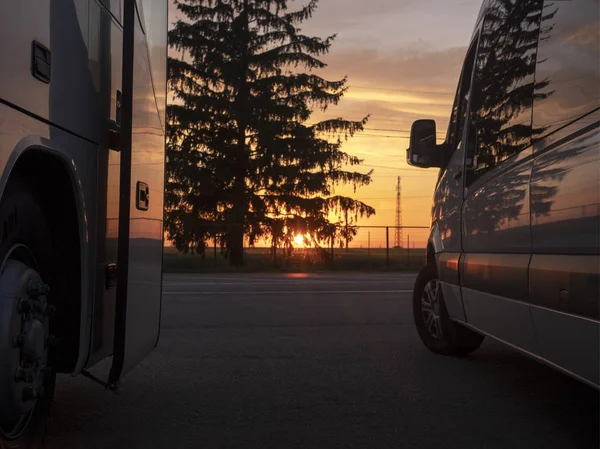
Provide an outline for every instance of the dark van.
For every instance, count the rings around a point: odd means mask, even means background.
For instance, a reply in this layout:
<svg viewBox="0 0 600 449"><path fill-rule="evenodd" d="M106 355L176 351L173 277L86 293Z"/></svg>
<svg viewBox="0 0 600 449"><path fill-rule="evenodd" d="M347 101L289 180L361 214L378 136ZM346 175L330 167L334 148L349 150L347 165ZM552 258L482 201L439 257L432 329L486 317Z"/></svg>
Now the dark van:
<svg viewBox="0 0 600 449"><path fill-rule="evenodd" d="M427 263L417 279L413 294L414 319L423 344L436 353L461 356L477 349L486 335L595 387L600 385L600 280L600 5L598 0L551 1L535 0L486 0L482 7L462 70L445 142L436 144L436 123L430 119L414 122L407 156L409 165L425 168L438 167L440 171L433 201L431 229L427 250Z"/></svg>

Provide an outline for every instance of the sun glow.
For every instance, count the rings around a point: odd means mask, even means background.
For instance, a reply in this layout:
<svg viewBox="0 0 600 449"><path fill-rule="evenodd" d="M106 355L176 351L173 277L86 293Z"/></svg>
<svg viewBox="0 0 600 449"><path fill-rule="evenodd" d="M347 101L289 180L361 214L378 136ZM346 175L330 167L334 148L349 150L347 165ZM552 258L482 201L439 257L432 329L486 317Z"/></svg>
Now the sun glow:
<svg viewBox="0 0 600 449"><path fill-rule="evenodd" d="M304 243L304 236L300 235L296 235L294 239L294 243L299 246L302 246Z"/></svg>

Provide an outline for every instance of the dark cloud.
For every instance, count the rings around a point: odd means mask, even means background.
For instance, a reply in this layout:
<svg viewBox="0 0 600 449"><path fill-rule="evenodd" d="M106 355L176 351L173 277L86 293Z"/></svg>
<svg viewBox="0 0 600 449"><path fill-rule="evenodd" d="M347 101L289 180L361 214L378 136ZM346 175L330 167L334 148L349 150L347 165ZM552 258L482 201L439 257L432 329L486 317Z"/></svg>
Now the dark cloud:
<svg viewBox="0 0 600 449"><path fill-rule="evenodd" d="M383 0L361 1L337 0L320 0L316 11L311 19L303 24L303 28L307 33L322 36L338 34L338 46L343 48L352 47L360 43L369 42L381 49L392 49L421 40L435 48L463 45L470 36L482 0Z"/></svg>

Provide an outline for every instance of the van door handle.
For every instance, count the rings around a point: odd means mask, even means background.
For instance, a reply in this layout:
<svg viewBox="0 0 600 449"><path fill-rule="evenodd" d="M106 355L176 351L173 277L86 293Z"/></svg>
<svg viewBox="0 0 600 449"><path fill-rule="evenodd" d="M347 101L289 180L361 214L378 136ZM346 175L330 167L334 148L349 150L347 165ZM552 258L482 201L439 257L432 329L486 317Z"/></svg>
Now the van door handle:
<svg viewBox="0 0 600 449"><path fill-rule="evenodd" d="M453 176L454 179L458 181L462 176L463 172L460 168Z"/></svg>

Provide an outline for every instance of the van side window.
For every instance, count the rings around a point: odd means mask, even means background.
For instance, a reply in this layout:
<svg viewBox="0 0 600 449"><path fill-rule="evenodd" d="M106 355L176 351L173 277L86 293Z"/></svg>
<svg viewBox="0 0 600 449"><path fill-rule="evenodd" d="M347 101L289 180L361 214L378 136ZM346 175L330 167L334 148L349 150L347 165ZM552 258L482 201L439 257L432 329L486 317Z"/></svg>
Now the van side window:
<svg viewBox="0 0 600 449"><path fill-rule="evenodd" d="M570 2L545 1L544 15L550 18L544 26L545 35L540 40L537 63L536 82L545 84L541 94L535 96L534 104L533 121L536 137L543 137L572 122L600 106L600 35L600 12L598 0L579 0Z"/></svg>
<svg viewBox="0 0 600 449"><path fill-rule="evenodd" d="M464 124L467 116L468 106L475 53L477 45L473 45L466 57L465 62L463 66L463 70L453 105L447 138L447 142L450 146L452 153L460 146L462 138Z"/></svg>
<svg viewBox="0 0 600 449"><path fill-rule="evenodd" d="M467 158L467 176L466 181L468 185L507 159L530 147L532 139L532 106L534 93L543 87L543 83L535 83L535 72L538 41L543 12L543 0L491 0L481 32L479 48L476 61L468 133Z"/></svg>

